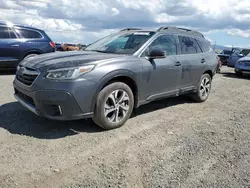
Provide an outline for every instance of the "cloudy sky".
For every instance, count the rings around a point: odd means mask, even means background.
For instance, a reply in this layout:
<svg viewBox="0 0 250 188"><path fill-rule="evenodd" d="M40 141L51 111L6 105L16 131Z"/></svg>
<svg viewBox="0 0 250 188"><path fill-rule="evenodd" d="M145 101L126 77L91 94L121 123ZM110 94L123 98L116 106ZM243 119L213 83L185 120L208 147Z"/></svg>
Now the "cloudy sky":
<svg viewBox="0 0 250 188"><path fill-rule="evenodd" d="M157 28L163 25L175 25L199 30L204 33L207 38L214 44L215 40L217 44L231 46L250 47L250 0L0 0L0 19L22 24L28 24L45 30L54 41L63 42L78 42L86 44L117 30L121 28L130 27Z"/></svg>

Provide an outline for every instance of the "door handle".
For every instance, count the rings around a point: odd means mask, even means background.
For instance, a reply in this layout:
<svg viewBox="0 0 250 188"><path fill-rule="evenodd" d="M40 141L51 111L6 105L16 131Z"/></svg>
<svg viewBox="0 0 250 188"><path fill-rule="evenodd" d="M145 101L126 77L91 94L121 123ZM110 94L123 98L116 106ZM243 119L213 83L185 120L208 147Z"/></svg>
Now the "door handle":
<svg viewBox="0 0 250 188"><path fill-rule="evenodd" d="M13 47L19 47L19 44L12 44L14 45L10 45Z"/></svg>
<svg viewBox="0 0 250 188"><path fill-rule="evenodd" d="M204 59L205 58L201 59L201 63L205 63L207 61Z"/></svg>
<svg viewBox="0 0 250 188"><path fill-rule="evenodd" d="M175 62L175 66L181 66L181 63L179 62Z"/></svg>

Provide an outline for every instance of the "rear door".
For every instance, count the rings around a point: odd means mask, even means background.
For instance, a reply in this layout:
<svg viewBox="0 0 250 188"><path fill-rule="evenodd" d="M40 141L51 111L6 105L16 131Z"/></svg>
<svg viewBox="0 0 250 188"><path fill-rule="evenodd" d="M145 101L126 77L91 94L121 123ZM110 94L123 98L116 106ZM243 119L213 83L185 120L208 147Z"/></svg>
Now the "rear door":
<svg viewBox="0 0 250 188"><path fill-rule="evenodd" d="M20 43L15 34L11 28L6 26L0 26L0 68L12 68L16 66L18 64L20 55Z"/></svg>
<svg viewBox="0 0 250 188"><path fill-rule="evenodd" d="M203 50L202 56L205 61L205 62L202 68L201 73L202 75L204 72L204 70L202 69L209 67L210 70L215 71L215 67L219 66L218 65L218 61L216 53L214 51L208 41L204 40L199 40L198 38L197 42L198 41L200 48L201 46L202 52Z"/></svg>
<svg viewBox="0 0 250 188"><path fill-rule="evenodd" d="M197 82L199 81L202 74L205 69L206 65L206 61L203 56L202 53L201 49L197 42L194 38L186 36L179 36L180 47L180 51L181 55L179 57L181 65L181 77L179 83L179 89L182 91L186 91L191 90L197 87Z"/></svg>
<svg viewBox="0 0 250 188"><path fill-rule="evenodd" d="M52 48L50 45L48 40L44 38L42 34L39 32L32 29L15 27L15 32L17 33L18 37L22 39L22 41L20 44L20 48L21 48L23 52L23 56L22 59L28 53L36 52L41 53L43 53L47 51Z"/></svg>

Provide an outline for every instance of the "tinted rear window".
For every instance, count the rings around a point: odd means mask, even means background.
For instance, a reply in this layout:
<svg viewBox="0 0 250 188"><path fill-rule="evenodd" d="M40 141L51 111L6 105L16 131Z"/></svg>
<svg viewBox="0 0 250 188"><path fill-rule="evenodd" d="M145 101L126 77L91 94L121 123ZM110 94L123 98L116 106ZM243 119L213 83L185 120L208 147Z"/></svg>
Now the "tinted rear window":
<svg viewBox="0 0 250 188"><path fill-rule="evenodd" d="M199 41L201 40L198 41L201 47L203 52L207 52L210 51L210 47L208 46L210 46L207 42L203 41Z"/></svg>
<svg viewBox="0 0 250 188"><path fill-rule="evenodd" d="M193 38L184 36L179 36L179 38L181 49L182 54L190 54L201 53L201 51L200 46L199 46L197 41Z"/></svg>
<svg viewBox="0 0 250 188"><path fill-rule="evenodd" d="M14 33L10 28L6 27L0 27L0 38L3 39L7 39L16 38L15 34Z"/></svg>
<svg viewBox="0 0 250 188"><path fill-rule="evenodd" d="M225 54L230 55L231 54L231 50L224 50L223 49L222 54Z"/></svg>
<svg viewBox="0 0 250 188"><path fill-rule="evenodd" d="M24 29L15 29L18 34L20 38L25 38L29 39L42 38L42 35L39 33L35 31Z"/></svg>

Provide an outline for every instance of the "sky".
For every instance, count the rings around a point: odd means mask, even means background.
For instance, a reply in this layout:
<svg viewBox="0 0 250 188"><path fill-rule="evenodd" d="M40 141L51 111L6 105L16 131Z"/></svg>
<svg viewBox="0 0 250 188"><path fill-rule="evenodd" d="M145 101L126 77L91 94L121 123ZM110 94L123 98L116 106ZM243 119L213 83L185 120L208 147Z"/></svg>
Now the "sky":
<svg viewBox="0 0 250 188"><path fill-rule="evenodd" d="M213 44L228 46L234 46L250 48L250 0L0 0L0 20L21 24L30 25L45 30L52 40L59 42L67 42L88 44L100 38L117 31L122 28L132 27L150 29L156 29L163 25L178 26L197 30L203 33L208 40Z"/></svg>

